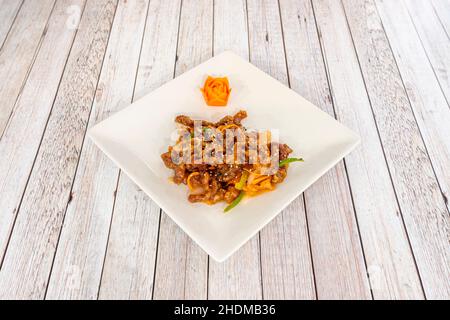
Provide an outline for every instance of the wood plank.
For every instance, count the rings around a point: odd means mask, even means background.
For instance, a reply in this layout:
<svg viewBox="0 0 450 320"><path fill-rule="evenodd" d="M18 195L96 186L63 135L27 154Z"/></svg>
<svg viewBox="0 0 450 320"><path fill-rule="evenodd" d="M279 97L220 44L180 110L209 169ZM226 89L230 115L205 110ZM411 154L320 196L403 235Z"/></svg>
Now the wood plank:
<svg viewBox="0 0 450 320"><path fill-rule="evenodd" d="M323 52L326 63L337 118L360 135L363 143L345 159L361 236L364 249L368 273L374 298L392 298L393 293L390 286L397 286L396 281L388 278L390 274L395 274L392 264L392 258L386 253L395 254L390 251L391 245L398 248L396 232L402 232L402 223L395 194L384 157L383 151L360 69L341 3L333 1L314 1L313 5Z"/></svg>
<svg viewBox="0 0 450 320"><path fill-rule="evenodd" d="M406 0L405 3L421 42L425 50L434 72L437 78L448 103L450 102L450 39L442 25L430 1Z"/></svg>
<svg viewBox="0 0 450 320"><path fill-rule="evenodd" d="M214 44L213 42L214 55L220 54L221 52L230 50L247 60L249 59L249 49L247 23L246 0L224 0L214 2Z"/></svg>
<svg viewBox="0 0 450 320"><path fill-rule="evenodd" d="M437 207L446 212L445 204L440 198L440 191L418 127L416 123L398 70L385 33L373 1L362 1L345 0L344 5L349 25L380 136L384 151L396 192L403 218L413 216L433 216ZM387 251L380 253L385 261L393 261L382 270L393 283L388 283L391 297L399 299L414 299L423 298L423 292L413 259L410 254L409 242L401 224L392 225L390 233L395 241L389 241L392 254ZM424 286L428 287L425 280Z"/></svg>
<svg viewBox="0 0 450 320"><path fill-rule="evenodd" d="M3 137L0 141L0 201L1 212L0 217L0 262L2 260L15 219L17 210L27 183L53 103L76 32L74 29L65 28L66 19L65 12L67 6L74 5L84 7L85 0L67 0L58 2L53 14L49 21L48 28L30 74L16 105L16 110L6 128Z"/></svg>
<svg viewBox="0 0 450 320"><path fill-rule="evenodd" d="M317 291L318 299L355 298L370 298L363 255L359 239L350 189L344 163L340 162L305 192L305 203L308 220ZM334 117L334 112L325 68L318 36L314 15L310 1L281 1L280 6L282 18L290 83L291 87L330 115ZM335 267L330 269L330 263Z"/></svg>
<svg viewBox="0 0 450 320"><path fill-rule="evenodd" d="M181 5L181 0L176 0L171 2L167 2L162 0L155 0L150 3L148 16L138 71L138 76L135 88L135 93L134 98L135 100L156 89L165 83L173 79L174 75L180 15Z"/></svg>
<svg viewBox="0 0 450 320"><path fill-rule="evenodd" d="M415 206L414 214L404 216L405 221L419 271L421 275L426 295L428 299L445 298L450 297L450 248L448 244L450 225L450 218L448 212L448 202L450 183L450 174L448 168L450 161L450 127L446 124L450 123L450 112L437 80L429 63L405 7L394 1L376 1L377 7L405 87L413 111L424 141L442 192L443 198L447 205L447 211L442 208L441 195L434 195L432 203L424 203L419 206L429 209L425 211L418 211L416 194L409 195L409 206ZM433 186L424 185L429 189L433 191ZM425 180L419 183L425 184Z"/></svg>
<svg viewBox="0 0 450 320"><path fill-rule="evenodd" d="M61 233L46 296L47 299L97 299L110 228L119 169L88 138L83 146L71 194L71 198L66 211L64 223ZM136 1L121 0L118 4L96 93L88 126L92 126L131 103L148 6L148 1L144 0ZM78 276L74 276L74 270L81 270ZM127 241L125 236L122 240Z"/></svg>
<svg viewBox="0 0 450 320"><path fill-rule="evenodd" d="M261 262L264 299L315 299L314 279L309 244L306 218L303 203L303 197L299 197L260 232L261 250ZM278 4L274 1L247 1L250 48L250 59L252 63L278 80L287 85L288 79L284 51Z"/></svg>
<svg viewBox="0 0 450 320"><path fill-rule="evenodd" d="M218 263L211 259L209 264L208 299L262 299L262 293L259 236L256 235L228 259L224 262ZM249 59L247 24L246 11L246 1L221 0L215 2L214 9L214 55L224 51L231 50L245 59Z"/></svg>
<svg viewBox="0 0 450 320"><path fill-rule="evenodd" d="M412 107L436 174L448 209L450 210L450 172L447 167L450 162L450 126L446 125L450 122L450 112L438 82L426 56L425 52L415 31L406 9L402 4L395 1L386 0L382 2L376 1L378 12L389 41Z"/></svg>
<svg viewBox="0 0 450 320"><path fill-rule="evenodd" d="M151 299L153 292L154 275L160 217L160 208L143 191L138 188L134 182L121 172L116 201L114 209L110 238L108 243L107 254L100 288L99 299Z"/></svg>
<svg viewBox="0 0 450 320"><path fill-rule="evenodd" d="M125 175L121 174L119 180L110 236L100 290L100 299L151 299L153 294L154 275L160 217L160 208ZM139 65L134 97L141 95L158 87L174 77L175 59L181 1L152 0L150 3L142 49Z"/></svg>
<svg viewBox="0 0 450 320"><path fill-rule="evenodd" d="M64 213L70 197L70 192L91 108L116 6L116 1L89 1L87 5L57 94L49 121L21 204L0 275L0 298L40 299L44 297L60 232L64 218Z"/></svg>
<svg viewBox="0 0 450 320"><path fill-rule="evenodd" d="M434 9L442 25L446 31L448 37L450 38L450 1L446 0L431 0Z"/></svg>
<svg viewBox="0 0 450 320"><path fill-rule="evenodd" d="M18 12L23 3L23 0L17 0L13 1L9 0L0 0L0 19L1 23L0 24L0 51L6 38L14 22Z"/></svg>
<svg viewBox="0 0 450 320"><path fill-rule="evenodd" d="M401 295L412 297L420 294L416 275L403 228L401 215L384 156L366 89L341 4L331 1L324 2L316 1L314 5L332 88L336 111L339 119L360 134L363 142L361 146L346 159L347 168L364 249L368 271L374 297L378 299L388 298L393 299ZM414 284L414 289L402 288L405 278L408 284Z"/></svg>
<svg viewBox="0 0 450 320"><path fill-rule="evenodd" d="M208 257L166 214L162 214L161 221L155 278L154 299L205 299L207 295L208 263ZM176 75L180 75L189 69L203 62L212 56L213 2L208 0L195 1L191 0L184 0L182 4L178 40L176 71Z"/></svg>
<svg viewBox="0 0 450 320"><path fill-rule="evenodd" d="M8 81L0 81L0 138L5 128L28 73L41 43L43 34L45 34L50 14L54 6L55 0L32 1L27 0L23 5L6 39L0 52L0 79L8 79Z"/></svg>

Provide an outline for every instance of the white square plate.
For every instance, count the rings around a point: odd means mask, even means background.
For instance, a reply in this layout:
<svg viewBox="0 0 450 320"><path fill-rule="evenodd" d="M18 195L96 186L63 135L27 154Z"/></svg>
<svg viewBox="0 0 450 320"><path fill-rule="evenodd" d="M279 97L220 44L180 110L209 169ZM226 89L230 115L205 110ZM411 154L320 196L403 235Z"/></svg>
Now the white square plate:
<svg viewBox="0 0 450 320"><path fill-rule="evenodd" d="M231 52L225 52L209 60L171 81L137 101L130 106L91 128L88 133L92 140L200 246L217 261L223 261L253 236L308 187L354 148L360 141L356 134L279 82ZM245 199L229 213L223 214L224 203L211 206L187 201L187 186L174 184L168 181L173 172L165 167L160 156L172 144L171 135L175 130L174 118L181 113L196 119L216 121L225 115L234 113L241 109L248 111L248 118L243 121L245 127L256 129L278 129L281 143L287 143L294 151L291 156L303 157L306 162L293 164L289 167L287 179L274 190L253 198ZM227 75L232 91L227 107L207 107L199 90L207 75Z"/></svg>

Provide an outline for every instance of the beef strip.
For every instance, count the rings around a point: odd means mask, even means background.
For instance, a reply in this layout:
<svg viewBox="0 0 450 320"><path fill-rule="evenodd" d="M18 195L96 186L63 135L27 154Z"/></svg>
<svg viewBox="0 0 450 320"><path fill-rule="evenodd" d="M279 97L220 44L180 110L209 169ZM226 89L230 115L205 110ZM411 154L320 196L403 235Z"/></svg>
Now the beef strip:
<svg viewBox="0 0 450 320"><path fill-rule="evenodd" d="M173 180L176 184L185 183L186 183L186 177L187 179L186 173L185 166L186 165L182 164L177 166L174 168L174 175Z"/></svg>
<svg viewBox="0 0 450 320"><path fill-rule="evenodd" d="M241 121L247 117L247 112L243 110L241 110L233 116L233 122L237 125L241 125Z"/></svg>
<svg viewBox="0 0 450 320"><path fill-rule="evenodd" d="M169 151L167 152L162 154L161 157L163 161L167 168L171 169L175 169L176 165L177 164L173 163L171 156L171 152Z"/></svg>
<svg viewBox="0 0 450 320"><path fill-rule="evenodd" d="M188 127L194 127L194 121L189 117L184 115L180 115L176 117L175 120L176 123L179 123Z"/></svg>
<svg viewBox="0 0 450 320"><path fill-rule="evenodd" d="M175 118L175 122L178 123L179 123L190 128L193 128L194 126L194 120L187 116L183 115L180 115ZM205 120L201 120L202 124L202 126L213 126L215 125L211 122Z"/></svg>
<svg viewBox="0 0 450 320"><path fill-rule="evenodd" d="M279 160L286 160L284 159L288 158L289 154L293 152L293 150L286 144L280 144L279 147Z"/></svg>
<svg viewBox="0 0 450 320"><path fill-rule="evenodd" d="M227 125L233 123L233 117L228 115L224 117L213 125L216 127L218 127L223 125Z"/></svg>

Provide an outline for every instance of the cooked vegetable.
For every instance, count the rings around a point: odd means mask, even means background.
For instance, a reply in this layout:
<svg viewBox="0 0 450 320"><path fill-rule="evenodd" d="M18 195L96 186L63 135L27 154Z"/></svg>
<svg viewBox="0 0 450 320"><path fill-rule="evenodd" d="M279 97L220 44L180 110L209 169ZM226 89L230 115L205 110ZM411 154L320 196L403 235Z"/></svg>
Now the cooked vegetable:
<svg viewBox="0 0 450 320"><path fill-rule="evenodd" d="M279 162L279 167L282 167L287 164L293 162L301 162L305 161L301 158L287 158Z"/></svg>
<svg viewBox="0 0 450 320"><path fill-rule="evenodd" d="M226 106L231 89L229 87L229 83L226 77L219 78L215 78L210 76L208 76L202 89L203 96L207 105L212 106Z"/></svg>
<svg viewBox="0 0 450 320"><path fill-rule="evenodd" d="M191 179L195 176L197 176L201 174L198 172L192 172L187 178L187 183L186 183L190 190L193 190L194 188L191 182Z"/></svg>
<svg viewBox="0 0 450 320"><path fill-rule="evenodd" d="M235 184L235 188L239 190L242 190L245 185L246 185L247 179L249 175L247 171L243 171L239 182Z"/></svg>
<svg viewBox="0 0 450 320"><path fill-rule="evenodd" d="M231 204L227 206L224 210L224 212L227 212L234 208L242 199L244 197L245 193L244 191L241 191L237 198L230 203Z"/></svg>

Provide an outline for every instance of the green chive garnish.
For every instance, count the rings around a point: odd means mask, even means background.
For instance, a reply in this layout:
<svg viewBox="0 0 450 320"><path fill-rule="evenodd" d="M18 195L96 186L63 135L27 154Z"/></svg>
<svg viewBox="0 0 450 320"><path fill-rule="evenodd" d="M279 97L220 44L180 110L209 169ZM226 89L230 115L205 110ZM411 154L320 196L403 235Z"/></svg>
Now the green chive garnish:
<svg viewBox="0 0 450 320"><path fill-rule="evenodd" d="M243 191L241 191L237 198L233 200L233 202L228 205L224 210L224 212L227 212L232 209L241 201L245 194L245 192Z"/></svg>
<svg viewBox="0 0 450 320"><path fill-rule="evenodd" d="M242 190L244 187L247 181L248 176L248 172L247 171L243 171L239 182L235 184L235 188L239 190Z"/></svg>
<svg viewBox="0 0 450 320"><path fill-rule="evenodd" d="M301 158L289 158L285 159L279 162L279 167L282 167L287 164L293 162L301 162L305 161Z"/></svg>

